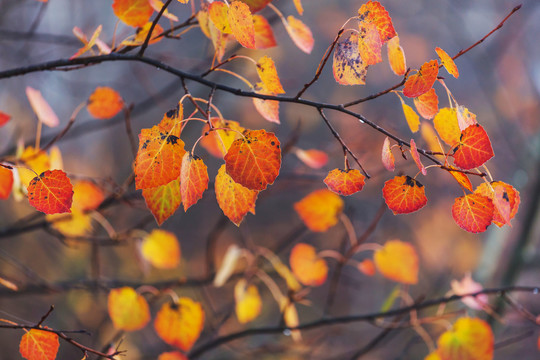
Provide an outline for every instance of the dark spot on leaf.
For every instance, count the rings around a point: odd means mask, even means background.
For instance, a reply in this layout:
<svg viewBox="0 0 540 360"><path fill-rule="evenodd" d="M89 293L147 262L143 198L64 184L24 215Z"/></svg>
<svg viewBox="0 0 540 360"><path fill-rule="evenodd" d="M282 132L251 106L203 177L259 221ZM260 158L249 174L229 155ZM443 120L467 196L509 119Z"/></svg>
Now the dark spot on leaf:
<svg viewBox="0 0 540 360"><path fill-rule="evenodd" d="M509 202L509 197L507 192L505 191L503 194L503 199Z"/></svg>
<svg viewBox="0 0 540 360"><path fill-rule="evenodd" d="M168 137L167 135L167 144L171 144L176 145L179 139L179 137L173 135L169 135Z"/></svg>

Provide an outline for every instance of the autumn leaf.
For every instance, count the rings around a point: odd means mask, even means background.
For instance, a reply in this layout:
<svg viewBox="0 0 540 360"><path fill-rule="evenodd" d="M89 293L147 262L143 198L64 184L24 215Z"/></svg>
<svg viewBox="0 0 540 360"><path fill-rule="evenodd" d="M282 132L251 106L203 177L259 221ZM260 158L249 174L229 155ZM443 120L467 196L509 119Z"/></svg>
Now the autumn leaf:
<svg viewBox="0 0 540 360"><path fill-rule="evenodd" d="M384 166L388 171L394 171L395 167L395 160L394 156L391 151L390 142L390 141L389 137L386 137L383 143L381 159Z"/></svg>
<svg viewBox="0 0 540 360"><path fill-rule="evenodd" d="M455 168L451 167L448 168L452 169L456 169L457 170L449 170L449 172L459 184L461 186L465 189L466 189L472 192L473 191L471 182L467 175L459 171Z"/></svg>
<svg viewBox="0 0 540 360"><path fill-rule="evenodd" d="M458 124L457 114L455 108L450 108L446 107L440 109L433 120L435 129L441 138L447 145L452 146L458 144L461 135L461 131Z"/></svg>
<svg viewBox="0 0 540 360"><path fill-rule="evenodd" d="M302 287L295 276L287 266L281 262L280 258L272 253L271 253L264 255L271 263L275 270L285 281L289 290L295 292L299 291Z"/></svg>
<svg viewBox="0 0 540 360"><path fill-rule="evenodd" d="M406 284L416 284L418 280L419 263L418 256L415 249L411 244L397 240L391 240L386 242L382 248L374 252L374 262L379 272L385 277L394 281Z"/></svg>
<svg viewBox="0 0 540 360"><path fill-rule="evenodd" d="M357 267L360 272L367 276L372 276L374 275L376 270L375 265L375 263L370 259L364 259L364 260L359 263L358 263Z"/></svg>
<svg viewBox="0 0 540 360"><path fill-rule="evenodd" d="M84 211L93 210L97 209L104 199L104 195L103 190L94 183L88 180L79 180L74 183L73 188L74 193L72 207Z"/></svg>
<svg viewBox="0 0 540 360"><path fill-rule="evenodd" d="M461 133L459 144L454 150L454 164L465 170L473 169L483 164L494 156L493 150L488 135L481 125L476 124L470 126Z"/></svg>
<svg viewBox="0 0 540 360"><path fill-rule="evenodd" d="M327 177L324 179L324 183L328 186L328 189L340 195L347 196L351 195L357 192L361 191L365 183L365 177L359 170L355 169L344 170L340 169L334 169L328 173Z"/></svg>
<svg viewBox="0 0 540 360"><path fill-rule="evenodd" d="M510 224L510 220L515 216L518 210L520 202L520 197L519 192L512 186L501 181L496 181L489 183L482 183L476 188L474 192L485 196L491 199L495 207L494 212L493 223L500 227L506 224Z"/></svg>
<svg viewBox="0 0 540 360"><path fill-rule="evenodd" d="M180 190L180 179L175 179L168 183L167 184L152 188L143 189L142 194L148 208L151 212L159 226L172 215L176 212L182 201Z"/></svg>
<svg viewBox="0 0 540 360"><path fill-rule="evenodd" d="M234 289L235 307L237 319L242 324L244 324L252 321L259 316L262 309L262 301L258 290L255 285L248 285L246 279L240 279L236 284Z"/></svg>
<svg viewBox="0 0 540 360"><path fill-rule="evenodd" d="M438 112L438 98L435 89L431 88L429 91L415 98L414 99L414 104L418 112L422 117L426 119L433 119Z"/></svg>
<svg viewBox="0 0 540 360"><path fill-rule="evenodd" d="M233 273L239 260L241 259L242 254L242 250L236 244L231 244L227 249L224 256L222 261L217 271L212 284L216 287L220 287L224 285Z"/></svg>
<svg viewBox="0 0 540 360"><path fill-rule="evenodd" d="M94 117L98 119L108 119L113 117L119 113L124 107L124 102L120 95L113 89L108 87L98 87L90 96L88 100L87 109L90 114Z"/></svg>
<svg viewBox="0 0 540 360"><path fill-rule="evenodd" d="M319 169L323 167L327 164L328 160L328 156L325 152L315 149L311 149L305 150L297 148L294 151L295 155L305 164L309 167L315 169Z"/></svg>
<svg viewBox="0 0 540 360"><path fill-rule="evenodd" d="M374 24L378 30L381 41L385 43L397 35L394 29L391 18L386 10L379 2L375 1L369 1L362 5L358 11L359 17L360 20Z"/></svg>
<svg viewBox="0 0 540 360"><path fill-rule="evenodd" d="M251 12L254 13L259 11L266 7L272 0L240 0L245 3L249 6Z"/></svg>
<svg viewBox="0 0 540 360"><path fill-rule="evenodd" d="M220 130L209 131L208 124L203 128L202 133L203 137L200 142L203 147L212 155L221 159L225 155L234 141L242 135L238 134L241 133L245 130L238 122L229 120L223 120L219 118L212 118L211 120L214 127Z"/></svg>
<svg viewBox="0 0 540 360"><path fill-rule="evenodd" d="M167 352L160 354L157 360L188 360L188 359L185 355L180 352L176 351L170 351L172 352Z"/></svg>
<svg viewBox="0 0 540 360"><path fill-rule="evenodd" d="M0 199L6 199L8 198L13 186L14 179L12 170L6 168L0 165Z"/></svg>
<svg viewBox="0 0 540 360"><path fill-rule="evenodd" d="M21 179L21 181L24 186L28 186L31 180L35 177L35 173L41 173L51 168L51 162L49 157L46 152L35 148L31 146L27 146L23 151L20 157L20 161L21 161L30 169L24 168L18 168L17 170Z"/></svg>
<svg viewBox="0 0 540 360"><path fill-rule="evenodd" d="M189 152L186 152L182 160L182 166L180 179L181 187L180 185L181 195L185 212L191 206L195 204L200 199L201 199L204 192L208 187L209 178L208 175L207 168L202 159L196 156L193 157Z"/></svg>
<svg viewBox="0 0 540 360"><path fill-rule="evenodd" d="M483 290L482 285L478 283L473 280L470 272L468 272L463 278L462 280L451 280L451 286L452 292L456 295L460 296L473 293L479 292ZM472 309L477 310L482 310L488 303L488 298L487 294L481 294L477 296L464 296L461 300L464 304Z"/></svg>
<svg viewBox="0 0 540 360"><path fill-rule="evenodd" d="M85 53L92 48L95 44L102 30L102 25L99 25L96 29L88 42L85 42L84 46L78 50L75 54L70 57L70 60L78 57Z"/></svg>
<svg viewBox="0 0 540 360"><path fill-rule="evenodd" d="M134 37L129 37L121 42L121 45L126 46L140 46L145 42L151 27L152 27L153 22L148 22L142 27L137 29L136 33ZM148 43L149 44L154 44L161 41L164 37L157 37L163 33L163 28L158 24L156 24L153 29L152 34Z"/></svg>
<svg viewBox="0 0 540 360"><path fill-rule="evenodd" d="M149 21L150 17L154 11L150 4L148 0L114 0L112 5L115 15L123 22L127 25L134 27L142 27Z"/></svg>
<svg viewBox="0 0 540 360"><path fill-rule="evenodd" d="M281 94L285 93L280 81L274 62L270 57L264 56L257 61L257 72L263 84L264 90L275 94Z"/></svg>
<svg viewBox="0 0 540 360"><path fill-rule="evenodd" d="M399 45L399 39L398 34L388 41L387 47L387 51L389 62L390 68L395 74L399 76L403 76L406 72L407 68L406 67L406 59L403 48Z"/></svg>
<svg viewBox="0 0 540 360"><path fill-rule="evenodd" d="M468 110L467 108L461 105L460 104L457 108L456 112L458 121L458 125L460 130L461 131L465 130L469 126L477 124L476 115Z"/></svg>
<svg viewBox="0 0 540 360"><path fill-rule="evenodd" d="M454 324L451 330L444 332L439 338L437 342L438 347L437 352L441 360L491 360L493 356L494 338L493 333L488 323L478 318L472 318L464 317L457 320Z"/></svg>
<svg viewBox="0 0 540 360"><path fill-rule="evenodd" d="M228 20L232 33L238 42L244 47L254 49L255 47L255 33L252 15L248 5L240 1L233 1L230 5L228 11Z"/></svg>
<svg viewBox="0 0 540 360"><path fill-rule="evenodd" d="M168 344L179 348L184 351L189 351L199 337L203 329L205 316L204 312L200 303L196 302L189 298L185 297L181 297L177 303L167 303L163 305L157 314L154 323L154 327L159 337Z"/></svg>
<svg viewBox="0 0 540 360"><path fill-rule="evenodd" d="M50 127L55 127L59 125L59 120L57 116L50 106L43 97L40 91L27 86L26 89L26 94L31 106L39 121Z"/></svg>
<svg viewBox="0 0 540 360"><path fill-rule="evenodd" d="M58 334L42 330L35 329L31 329L22 336L19 346L19 351L22 357L28 360L55 360L57 355L59 346Z"/></svg>
<svg viewBox="0 0 540 360"><path fill-rule="evenodd" d="M1 111L0 112L0 127L4 126L11 118L11 116Z"/></svg>
<svg viewBox="0 0 540 360"><path fill-rule="evenodd" d="M427 173L426 169L422 163L418 152L416 144L413 138L412 140L411 138L410 143L411 147L410 148L412 157L414 161L418 168L424 176L428 174Z"/></svg>
<svg viewBox="0 0 540 360"><path fill-rule="evenodd" d="M382 42L379 33L375 24L367 22L359 22L358 45L358 49L363 63L367 66L382 62Z"/></svg>
<svg viewBox="0 0 540 360"><path fill-rule="evenodd" d="M279 113L279 101L271 100L265 100L257 98L253 98L253 102L256 109L263 118L270 122L280 124ZM263 89L256 92L264 95L276 95L266 91Z"/></svg>
<svg viewBox="0 0 540 360"><path fill-rule="evenodd" d="M360 85L365 84L368 66L363 61L360 55L358 44L358 35L355 33L349 33L342 36L334 51L333 60L333 74L335 79L339 84L346 85Z"/></svg>
<svg viewBox="0 0 540 360"><path fill-rule="evenodd" d="M150 263L155 267L161 269L172 269L177 267L180 261L181 253L180 245L176 236L172 233L168 231L157 229L155 229L143 239L141 246L141 253L144 259Z"/></svg>
<svg viewBox="0 0 540 360"><path fill-rule="evenodd" d="M229 34L233 33L229 24L228 14L229 8L225 3L218 1L214 1L209 5L208 10L209 17L212 22L219 31L223 33Z"/></svg>
<svg viewBox="0 0 540 360"><path fill-rule="evenodd" d="M312 50L314 45L314 41L312 33L309 27L300 20L291 15L289 15L285 23L285 27L289 35L298 48L304 52L310 54Z"/></svg>
<svg viewBox="0 0 540 360"><path fill-rule="evenodd" d="M224 33L218 30L212 22L208 22L208 30L214 49L214 53L218 61L222 61L224 55L226 50L227 45L231 42L234 37L230 34Z"/></svg>
<svg viewBox="0 0 540 360"><path fill-rule="evenodd" d="M287 299L285 297L280 303L280 308L282 312L283 316L283 320L286 326L290 328L294 328L299 326L300 324L299 320L298 313L294 304ZM298 342L302 340L300 330L291 330L291 336L293 340Z"/></svg>
<svg viewBox="0 0 540 360"><path fill-rule="evenodd" d="M425 194L425 188L420 182L408 176L397 176L392 179L385 182L383 189L383 197L388 207L392 210L394 214L401 214L410 213L418 210L427 204L427 198Z"/></svg>
<svg viewBox="0 0 540 360"><path fill-rule="evenodd" d="M459 72L457 67L453 59L442 49L436 46L435 50L441 61L441 63L450 74L456 78L460 77L459 76Z"/></svg>
<svg viewBox="0 0 540 360"><path fill-rule="evenodd" d="M403 111L408 125L411 131L411 132L415 133L419 130L420 122L419 117L414 110L407 104L406 105L401 96L399 97L401 102Z"/></svg>
<svg viewBox="0 0 540 360"><path fill-rule="evenodd" d="M110 290L108 297L108 312L115 328L119 330L130 331L135 331L144 328L150 320L150 313L148 304L145 298L136 292L133 288L126 287Z"/></svg>
<svg viewBox="0 0 540 360"><path fill-rule="evenodd" d="M71 212L71 208L73 197L73 187L67 175L62 170L47 170L30 181L28 188L28 193L29 203L39 211L49 214L62 213Z"/></svg>
<svg viewBox="0 0 540 360"><path fill-rule="evenodd" d="M431 61L424 63L416 74L411 75L407 80L404 85L403 94L408 97L412 98L417 97L425 93L431 89L434 83L437 78L439 68L437 60L431 60Z"/></svg>
<svg viewBox="0 0 540 360"><path fill-rule="evenodd" d="M325 260L317 255L315 248L308 244L300 243L295 245L291 251L289 263L294 274L303 285L310 286L321 286L326 280L328 272L328 266Z"/></svg>
<svg viewBox="0 0 540 360"><path fill-rule="evenodd" d="M490 198L480 194L473 193L460 197L456 198L452 208L452 214L455 221L460 227L469 232L475 233L484 232L491 223L493 219L494 211L494 205Z"/></svg>
<svg viewBox="0 0 540 360"><path fill-rule="evenodd" d="M260 15L256 14L252 16L253 18L255 37L255 48L260 50L274 47L277 45L272 28L266 18Z"/></svg>
<svg viewBox="0 0 540 360"><path fill-rule="evenodd" d="M162 131L168 132L171 135L178 137L180 137L181 133L181 122L183 119L183 107L182 103L178 103L176 107L166 112L158 125Z"/></svg>
<svg viewBox="0 0 540 360"><path fill-rule="evenodd" d="M434 128L430 123L426 122L422 122L420 130L421 135L424 140L428 145L429 149L434 152L444 152L440 141Z"/></svg>
<svg viewBox="0 0 540 360"><path fill-rule="evenodd" d="M327 189L321 189L313 192L294 204L294 208L301 218L306 226L312 231L317 232L325 232L331 227L337 224L338 218L342 211L344 206L343 200L337 195Z"/></svg>
<svg viewBox="0 0 540 360"><path fill-rule="evenodd" d="M163 1L157 0L148 0L150 5L156 12L160 12L164 5ZM172 21L178 21L178 17L171 13L166 8L162 15Z"/></svg>
<svg viewBox="0 0 540 360"><path fill-rule="evenodd" d="M272 133L264 130L244 130L243 137L234 141L225 156L225 161L227 174L236 182L249 189L254 190L264 190L268 185L272 184L279 174L281 163L281 154L280 143L276 136Z"/></svg>
<svg viewBox="0 0 540 360"><path fill-rule="evenodd" d="M249 212L255 213L255 205L258 195L258 191L249 189L235 182L226 172L226 165L222 165L219 170L215 180L215 188L216 198L219 206L223 212L235 225L239 226L245 216Z"/></svg>

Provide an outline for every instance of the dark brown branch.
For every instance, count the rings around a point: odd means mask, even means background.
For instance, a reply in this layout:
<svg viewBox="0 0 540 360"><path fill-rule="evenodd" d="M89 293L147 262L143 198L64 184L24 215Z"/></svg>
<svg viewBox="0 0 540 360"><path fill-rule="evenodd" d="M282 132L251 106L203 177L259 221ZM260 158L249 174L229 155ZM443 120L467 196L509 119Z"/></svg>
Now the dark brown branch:
<svg viewBox="0 0 540 360"><path fill-rule="evenodd" d="M131 104L131 105L124 109L124 115L126 131L129 141L132 154L135 157L137 153L137 142L135 136L134 136L131 124L131 112L133 109L133 104Z"/></svg>
<svg viewBox="0 0 540 360"><path fill-rule="evenodd" d="M153 31L159 20L169 5L172 1L173 0L167 0L164 4L154 20L151 25L147 35L137 55L142 57L143 56L146 49L152 36Z"/></svg>

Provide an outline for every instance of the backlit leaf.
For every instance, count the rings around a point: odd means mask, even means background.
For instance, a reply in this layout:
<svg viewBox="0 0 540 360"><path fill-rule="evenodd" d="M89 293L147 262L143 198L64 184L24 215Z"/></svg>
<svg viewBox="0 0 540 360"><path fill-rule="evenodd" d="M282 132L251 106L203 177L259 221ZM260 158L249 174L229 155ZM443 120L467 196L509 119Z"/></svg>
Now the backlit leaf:
<svg viewBox="0 0 540 360"><path fill-rule="evenodd" d="M244 130L243 137L234 141L224 158L228 175L236 182L252 190L263 190L277 178L281 164L281 154L280 143L276 136L272 133L264 130Z"/></svg>
<svg viewBox="0 0 540 360"><path fill-rule="evenodd" d="M466 130L465 129L470 126L477 124L476 115L468 110L467 108L461 105L459 106L458 106L456 111L457 115L458 123L460 131Z"/></svg>
<svg viewBox="0 0 540 360"><path fill-rule="evenodd" d="M454 171L450 170L449 172L454 178L463 188L468 190L472 192L473 191L471 182L467 175L459 171ZM451 168L455 169L456 168L450 167Z"/></svg>
<svg viewBox="0 0 540 360"><path fill-rule="evenodd" d="M214 287L220 287L224 285L233 273L235 269L238 262L242 255L242 250L236 244L231 244L227 249L224 256L222 261L216 273L213 283Z"/></svg>
<svg viewBox="0 0 540 360"><path fill-rule="evenodd" d="M208 7L202 7L197 13L196 18L199 23L200 28L203 33L206 37L210 39L212 37L211 36L209 28L209 24L211 21L209 16Z"/></svg>
<svg viewBox="0 0 540 360"><path fill-rule="evenodd" d="M138 46L142 45L145 41L152 25L152 22L148 22L142 27L137 29L136 33L134 38L130 37L123 41L122 41L121 45L128 46ZM157 23L153 29L152 34L148 43L149 44L153 44L161 41L164 37L156 37L163 33L163 28Z"/></svg>
<svg viewBox="0 0 540 360"><path fill-rule="evenodd" d="M295 292L301 289L302 287L295 276L287 266L281 262L280 258L274 254L271 253L266 255L267 259L269 260L276 271L282 278L286 281L288 289Z"/></svg>
<svg viewBox="0 0 540 360"><path fill-rule="evenodd" d="M435 89L431 88L429 91L415 98L414 99L414 104L418 112L423 118L428 119L432 119L438 112L438 98Z"/></svg>
<svg viewBox="0 0 540 360"><path fill-rule="evenodd" d="M475 233L484 232L491 223L493 219L494 211L494 205L490 198L480 194L473 193L460 197L456 198L452 208L452 214L455 221L460 227L469 232Z"/></svg>
<svg viewBox="0 0 540 360"><path fill-rule="evenodd" d="M303 11L303 7L301 1L302 0L294 0L294 4L296 8L297 12L298 10L299 15L302 15L304 10Z"/></svg>
<svg viewBox="0 0 540 360"><path fill-rule="evenodd" d="M339 196L327 189L321 189L313 192L294 204L294 208L301 218L306 226L312 231L317 232L325 232L331 227L337 224L338 218L342 211L344 206L344 202Z"/></svg>
<svg viewBox="0 0 540 360"><path fill-rule="evenodd" d="M344 170L340 169L334 169L328 173L327 177L324 179L324 183L328 186L328 189L340 195L347 196L351 195L357 192L361 191L365 183L365 177L359 170L355 169Z"/></svg>
<svg viewBox="0 0 540 360"><path fill-rule="evenodd" d="M265 49L275 47L277 43L275 39L273 31L267 19L260 15L256 14L253 17L255 36L255 49Z"/></svg>
<svg viewBox="0 0 540 360"><path fill-rule="evenodd" d="M274 62L270 57L264 56L257 61L257 72L263 84L263 88L268 92L276 94L280 94L285 93L280 81Z"/></svg>
<svg viewBox="0 0 540 360"><path fill-rule="evenodd" d="M366 259L358 263L357 267L360 272L367 276L372 276L374 275L376 270L375 265L375 263L370 259Z"/></svg>
<svg viewBox="0 0 540 360"><path fill-rule="evenodd" d="M421 172L424 176L428 174L424 166L421 161L417 148L416 144L413 138L410 142L411 147L410 148L412 157L417 166Z"/></svg>
<svg viewBox="0 0 540 360"><path fill-rule="evenodd" d="M51 164L49 156L43 151L35 148L31 146L27 146L24 150L20 157L20 160L25 163L27 167L33 170L33 172L25 168L18 168L19 175L24 186L28 186L31 180L35 177L35 173L41 173L51 168Z"/></svg>
<svg viewBox="0 0 540 360"><path fill-rule="evenodd" d="M199 337L203 329L205 316L204 312L200 303L196 302L189 298L185 297L181 297L177 303L167 303L163 305L157 314L154 323L155 330L159 337L168 344L179 348L185 351L190 350Z"/></svg>
<svg viewBox="0 0 540 360"><path fill-rule="evenodd" d="M71 212L71 208L73 197L73 187L67 175L62 170L47 170L30 181L28 188L28 193L29 203L39 211L49 214L62 213Z"/></svg>
<svg viewBox="0 0 540 360"><path fill-rule="evenodd" d="M408 176L397 176L392 179L385 182L383 189L383 197L388 207L392 210L394 214L401 214L410 213L418 210L427 204L427 198L425 194L425 188L420 182Z"/></svg>
<svg viewBox="0 0 540 360"><path fill-rule="evenodd" d="M258 290L255 285L248 285L246 279L240 279L236 284L234 290L235 305L236 315L239 322L243 324L247 323L255 319L260 313L262 309L262 301Z"/></svg>
<svg viewBox="0 0 540 360"><path fill-rule="evenodd" d="M406 59L403 48L399 45L399 38L397 34L396 36L389 40L387 45L387 49L389 64L392 70L396 75L401 76L405 74L406 70Z"/></svg>
<svg viewBox="0 0 540 360"><path fill-rule="evenodd" d="M459 167L466 170L472 169L480 166L493 157L494 155L490 140L485 130L479 124L470 126L461 133L459 144L454 150L454 163Z"/></svg>
<svg viewBox="0 0 540 360"><path fill-rule="evenodd" d="M467 294L479 292L483 289L482 285L474 281L471 276L470 272L464 275L464 278L460 281L456 280L452 280L451 283L452 292L459 296ZM472 309L476 310L480 310L484 308L488 303L488 298L487 294L481 294L475 297L471 296L463 297L461 300L464 304Z"/></svg>
<svg viewBox="0 0 540 360"><path fill-rule="evenodd" d="M325 152L315 149L311 149L305 150L296 148L294 152L297 157L305 164L311 168L315 169L319 169L323 167L327 164L328 160L328 156Z"/></svg>
<svg viewBox="0 0 540 360"><path fill-rule="evenodd" d="M439 338L437 342L438 347L437 352L441 360L489 360L493 359L494 336L489 324L481 319L464 317L457 320L454 324L451 330L444 332Z"/></svg>
<svg viewBox="0 0 540 360"><path fill-rule="evenodd" d="M215 56L218 61L222 61L224 55L228 44L233 41L233 37L231 34L220 32L211 20L208 24L208 31L210 35L214 49ZM216 3L218 2L213 2Z"/></svg>
<svg viewBox="0 0 540 360"><path fill-rule="evenodd" d="M171 269L177 267L180 261L181 254L180 245L176 236L172 233L164 230L155 229L145 237L141 245L141 253L144 258L154 266L161 269Z"/></svg>
<svg viewBox="0 0 540 360"><path fill-rule="evenodd" d="M494 212L493 223L500 227L510 222L510 221L516 214L518 210L520 202L520 196L518 191L512 186L501 181L494 181L489 184L485 183L480 184L475 190L476 193L486 196L491 199L495 207Z"/></svg>
<svg viewBox="0 0 540 360"><path fill-rule="evenodd" d="M113 117L121 111L124 106L124 102L122 98L114 89L107 87L97 87L94 91L90 96L88 100L87 109L90 114L94 117L98 119L108 119Z"/></svg>
<svg viewBox="0 0 540 360"><path fill-rule="evenodd" d="M11 116L1 111L0 112L0 127L6 124L11 118Z"/></svg>
<svg viewBox="0 0 540 360"><path fill-rule="evenodd" d="M163 117L159 124L160 129L171 134L175 136L180 137L181 133L181 122L183 119L183 105L179 102L176 107L166 112Z"/></svg>
<svg viewBox="0 0 540 360"><path fill-rule="evenodd" d="M386 137L383 143L381 160L382 159L383 166L389 171L394 171L395 167L395 160L394 156L391 151L390 142L390 141L389 137Z"/></svg>
<svg viewBox="0 0 540 360"><path fill-rule="evenodd" d="M12 170L6 168L2 166L0 166L0 199L6 199L8 198L13 186L14 179Z"/></svg>
<svg viewBox="0 0 540 360"><path fill-rule="evenodd" d="M130 331L135 331L144 328L150 320L150 312L148 304L145 298L136 292L133 288L126 287L110 290L108 297L108 312L115 328L119 330Z"/></svg>
<svg viewBox="0 0 540 360"><path fill-rule="evenodd" d="M188 359L185 355L180 352L176 351L171 351L173 352L167 352L160 354L157 360L188 360Z"/></svg>
<svg viewBox="0 0 540 360"><path fill-rule="evenodd" d="M215 1L210 4L208 8L208 12L210 19L215 26L220 32L230 34L233 33L229 24L228 14L229 8L225 3L219 1Z"/></svg>
<svg viewBox="0 0 540 360"><path fill-rule="evenodd" d="M410 129L413 133L417 132L419 130L420 122L419 117L413 109L409 105L405 104L401 97L400 98L401 102L403 111L408 125Z"/></svg>
<svg viewBox="0 0 540 360"><path fill-rule="evenodd" d="M420 131L421 135L424 140L428 145L429 149L434 152L444 152L444 150L437 134L434 128L430 123L426 122L421 123Z"/></svg>
<svg viewBox="0 0 540 360"><path fill-rule="evenodd" d="M309 27L300 20L291 15L287 17L287 21L285 26L288 33L291 38L298 48L304 52L310 54L312 50L314 45L314 41L312 33Z"/></svg>
<svg viewBox="0 0 540 360"><path fill-rule="evenodd" d="M204 192L208 187L209 178L208 175L207 168L202 159L196 156L192 157L190 153L186 152L182 160L182 165L180 181L181 181L181 194L185 212L191 206L195 204L200 199L201 199Z"/></svg>
<svg viewBox="0 0 540 360"><path fill-rule="evenodd" d="M101 204L104 199L104 195L103 190L94 183L90 181L86 180L79 180L74 183L73 190L74 191L72 207L78 209L82 211L93 210L97 208Z"/></svg>
<svg viewBox="0 0 540 360"><path fill-rule="evenodd" d="M385 243L382 249L376 250L374 254L374 262L379 272L385 277L394 281L406 284L416 284L418 281L419 262L417 253L415 249L411 244L397 240L390 240Z"/></svg>
<svg viewBox="0 0 540 360"><path fill-rule="evenodd" d="M436 46L435 50L437 53L441 61L441 63L450 74L457 78L459 77L459 72L457 67L453 59L442 49Z"/></svg>
<svg viewBox="0 0 540 360"><path fill-rule="evenodd" d="M152 188L143 189L142 194L148 208L151 211L159 226L172 215L176 212L182 201L180 190L180 183L179 179L175 179L167 184Z"/></svg>
<svg viewBox="0 0 540 360"><path fill-rule="evenodd" d="M431 61L424 63L416 74L409 76L404 86L403 93L405 96L413 98L421 95L425 93L431 89L434 83L437 78L439 69L437 60L431 60Z"/></svg>
<svg viewBox="0 0 540 360"><path fill-rule="evenodd" d="M396 36L396 33L393 26L391 18L386 10L379 2L375 1L369 1L362 5L358 11L359 16L361 21L364 21L372 23L375 25L379 33L382 43L386 43L389 40Z"/></svg>
<svg viewBox="0 0 540 360"><path fill-rule="evenodd" d="M434 126L441 139L449 146L455 146L459 142L461 134L460 128L459 128L456 110L455 108L450 108L446 107L440 109L434 119Z"/></svg>
<svg viewBox="0 0 540 360"><path fill-rule="evenodd" d="M339 84L346 85L358 85L365 84L368 66L363 63L358 47L358 35L354 32L343 35L335 48L333 58L333 74L335 79Z"/></svg>
<svg viewBox="0 0 540 360"><path fill-rule="evenodd" d="M164 5L163 1L157 0L148 0L150 5L156 12L160 12ZM162 15L170 20L174 21L178 21L178 17L171 13L166 8Z"/></svg>
<svg viewBox="0 0 540 360"><path fill-rule="evenodd" d="M215 180L215 188L216 198L219 206L227 217L235 224L239 226L245 216L249 212L255 213L255 203L258 195L258 191L249 189L237 183L227 174L225 165L222 165L219 170Z"/></svg>
<svg viewBox="0 0 540 360"><path fill-rule="evenodd" d="M54 333L36 329L31 329L22 336L19 346L19 351L22 357L28 360L53 360L56 358L59 346L58 336Z"/></svg>
<svg viewBox="0 0 540 360"><path fill-rule="evenodd" d="M377 63L382 62L382 42L379 33L375 24L367 22L359 22L358 44L358 48L362 62L366 65L372 65Z"/></svg>
<svg viewBox="0 0 540 360"><path fill-rule="evenodd" d="M211 120L214 127L221 129L209 132L208 131L209 129L207 125L203 128L202 135L208 134L201 139L200 143L210 154L216 157L221 158L225 155L234 141L241 136L238 132L242 133L245 129L236 121L224 120L223 121L219 118L212 118Z"/></svg>
<svg viewBox="0 0 540 360"><path fill-rule="evenodd" d="M90 215L84 213L82 210L72 207L71 214L67 216L64 214L55 214L46 216L47 221L50 222L50 226L63 235L67 237L80 237L89 235L92 230L92 219Z"/></svg>
<svg viewBox="0 0 540 360"><path fill-rule="evenodd" d="M245 3L249 6L251 12L254 13L259 11L266 7L272 0L240 0Z"/></svg>
<svg viewBox="0 0 540 360"><path fill-rule="evenodd" d="M40 121L46 125L50 127L55 127L59 125L59 120L57 116L50 106L43 97L40 91L27 86L26 89L26 94L32 108L34 112Z"/></svg>
<svg viewBox="0 0 540 360"><path fill-rule="evenodd" d="M238 42L243 46L247 48L254 49L255 47L255 33L252 15L248 5L240 1L234 1L229 5L228 16L228 20L232 33Z"/></svg>
<svg viewBox="0 0 540 360"><path fill-rule="evenodd" d="M148 0L114 0L112 5L114 13L121 21L130 26L135 27L141 27L149 21L150 17L154 11L150 4Z"/></svg>
<svg viewBox="0 0 540 360"><path fill-rule="evenodd" d="M69 58L72 59L77 58L92 48L95 44L102 30L102 25L99 25L94 32L91 38L88 42L85 42L85 45L81 48L72 56Z"/></svg>
<svg viewBox="0 0 540 360"><path fill-rule="evenodd" d="M289 259L292 271L301 283L307 286L321 286L326 280L328 272L328 267L326 261L318 256L314 247L308 244L300 243L293 247Z"/></svg>
<svg viewBox="0 0 540 360"><path fill-rule="evenodd" d="M275 123L280 124L279 115L279 101L271 100L262 100L264 99L253 98L253 102L256 109L262 117L268 121ZM256 92L264 95L275 95L272 93L267 92L263 89Z"/></svg>

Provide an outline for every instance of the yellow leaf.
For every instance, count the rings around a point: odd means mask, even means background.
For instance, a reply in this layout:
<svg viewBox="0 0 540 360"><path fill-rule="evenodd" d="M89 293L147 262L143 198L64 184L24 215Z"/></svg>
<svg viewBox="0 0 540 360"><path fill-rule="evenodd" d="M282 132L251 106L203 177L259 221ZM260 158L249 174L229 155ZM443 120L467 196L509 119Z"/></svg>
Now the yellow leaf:
<svg viewBox="0 0 540 360"><path fill-rule="evenodd" d="M415 249L411 244L403 242L399 240L390 240L385 243L382 249L377 250L374 255L374 261L377 268L381 274L387 278L401 283L410 284L416 284L418 281L418 256Z"/></svg>
<svg viewBox="0 0 540 360"><path fill-rule="evenodd" d="M295 209L305 224L311 231L318 232L325 232L331 227L337 224L339 214L343 211L344 203L340 196L339 196L327 189L321 189L313 192L298 202L293 205Z"/></svg>
<svg viewBox="0 0 540 360"><path fill-rule="evenodd" d="M242 252L240 248L237 245L233 244L228 247L226 251L222 262L216 274L213 282L214 286L219 287L223 286L229 278L233 273L237 263L241 256Z"/></svg>
<svg viewBox="0 0 540 360"><path fill-rule="evenodd" d="M177 267L179 263L181 255L180 245L176 236L172 233L164 230L155 229L147 236L146 236L142 243L141 250L143 257L155 267L163 269L168 269Z"/></svg>
<svg viewBox="0 0 540 360"><path fill-rule="evenodd" d="M440 109L434 119L434 126L438 134L443 141L450 146L454 146L458 144L460 140L461 132L458 123L457 113L455 108L450 108L446 107Z"/></svg>
<svg viewBox="0 0 540 360"><path fill-rule="evenodd" d="M244 279L240 279L235 286L234 291L234 295L236 304L235 308L238 321L243 324L252 321L260 314L262 307L262 302L257 287L254 285L247 285L247 281Z"/></svg>
<svg viewBox="0 0 540 360"><path fill-rule="evenodd" d="M143 329L150 320L150 313L148 304L145 298L136 292L133 288L127 287L120 288L111 290L108 297L108 311L114 326L117 330L132 331Z"/></svg>
<svg viewBox="0 0 540 360"><path fill-rule="evenodd" d="M494 338L493 333L487 322L477 318L465 318L458 319L451 329L442 334L439 338L437 342L438 347L437 352L441 360L489 360L493 359L493 354Z"/></svg>

